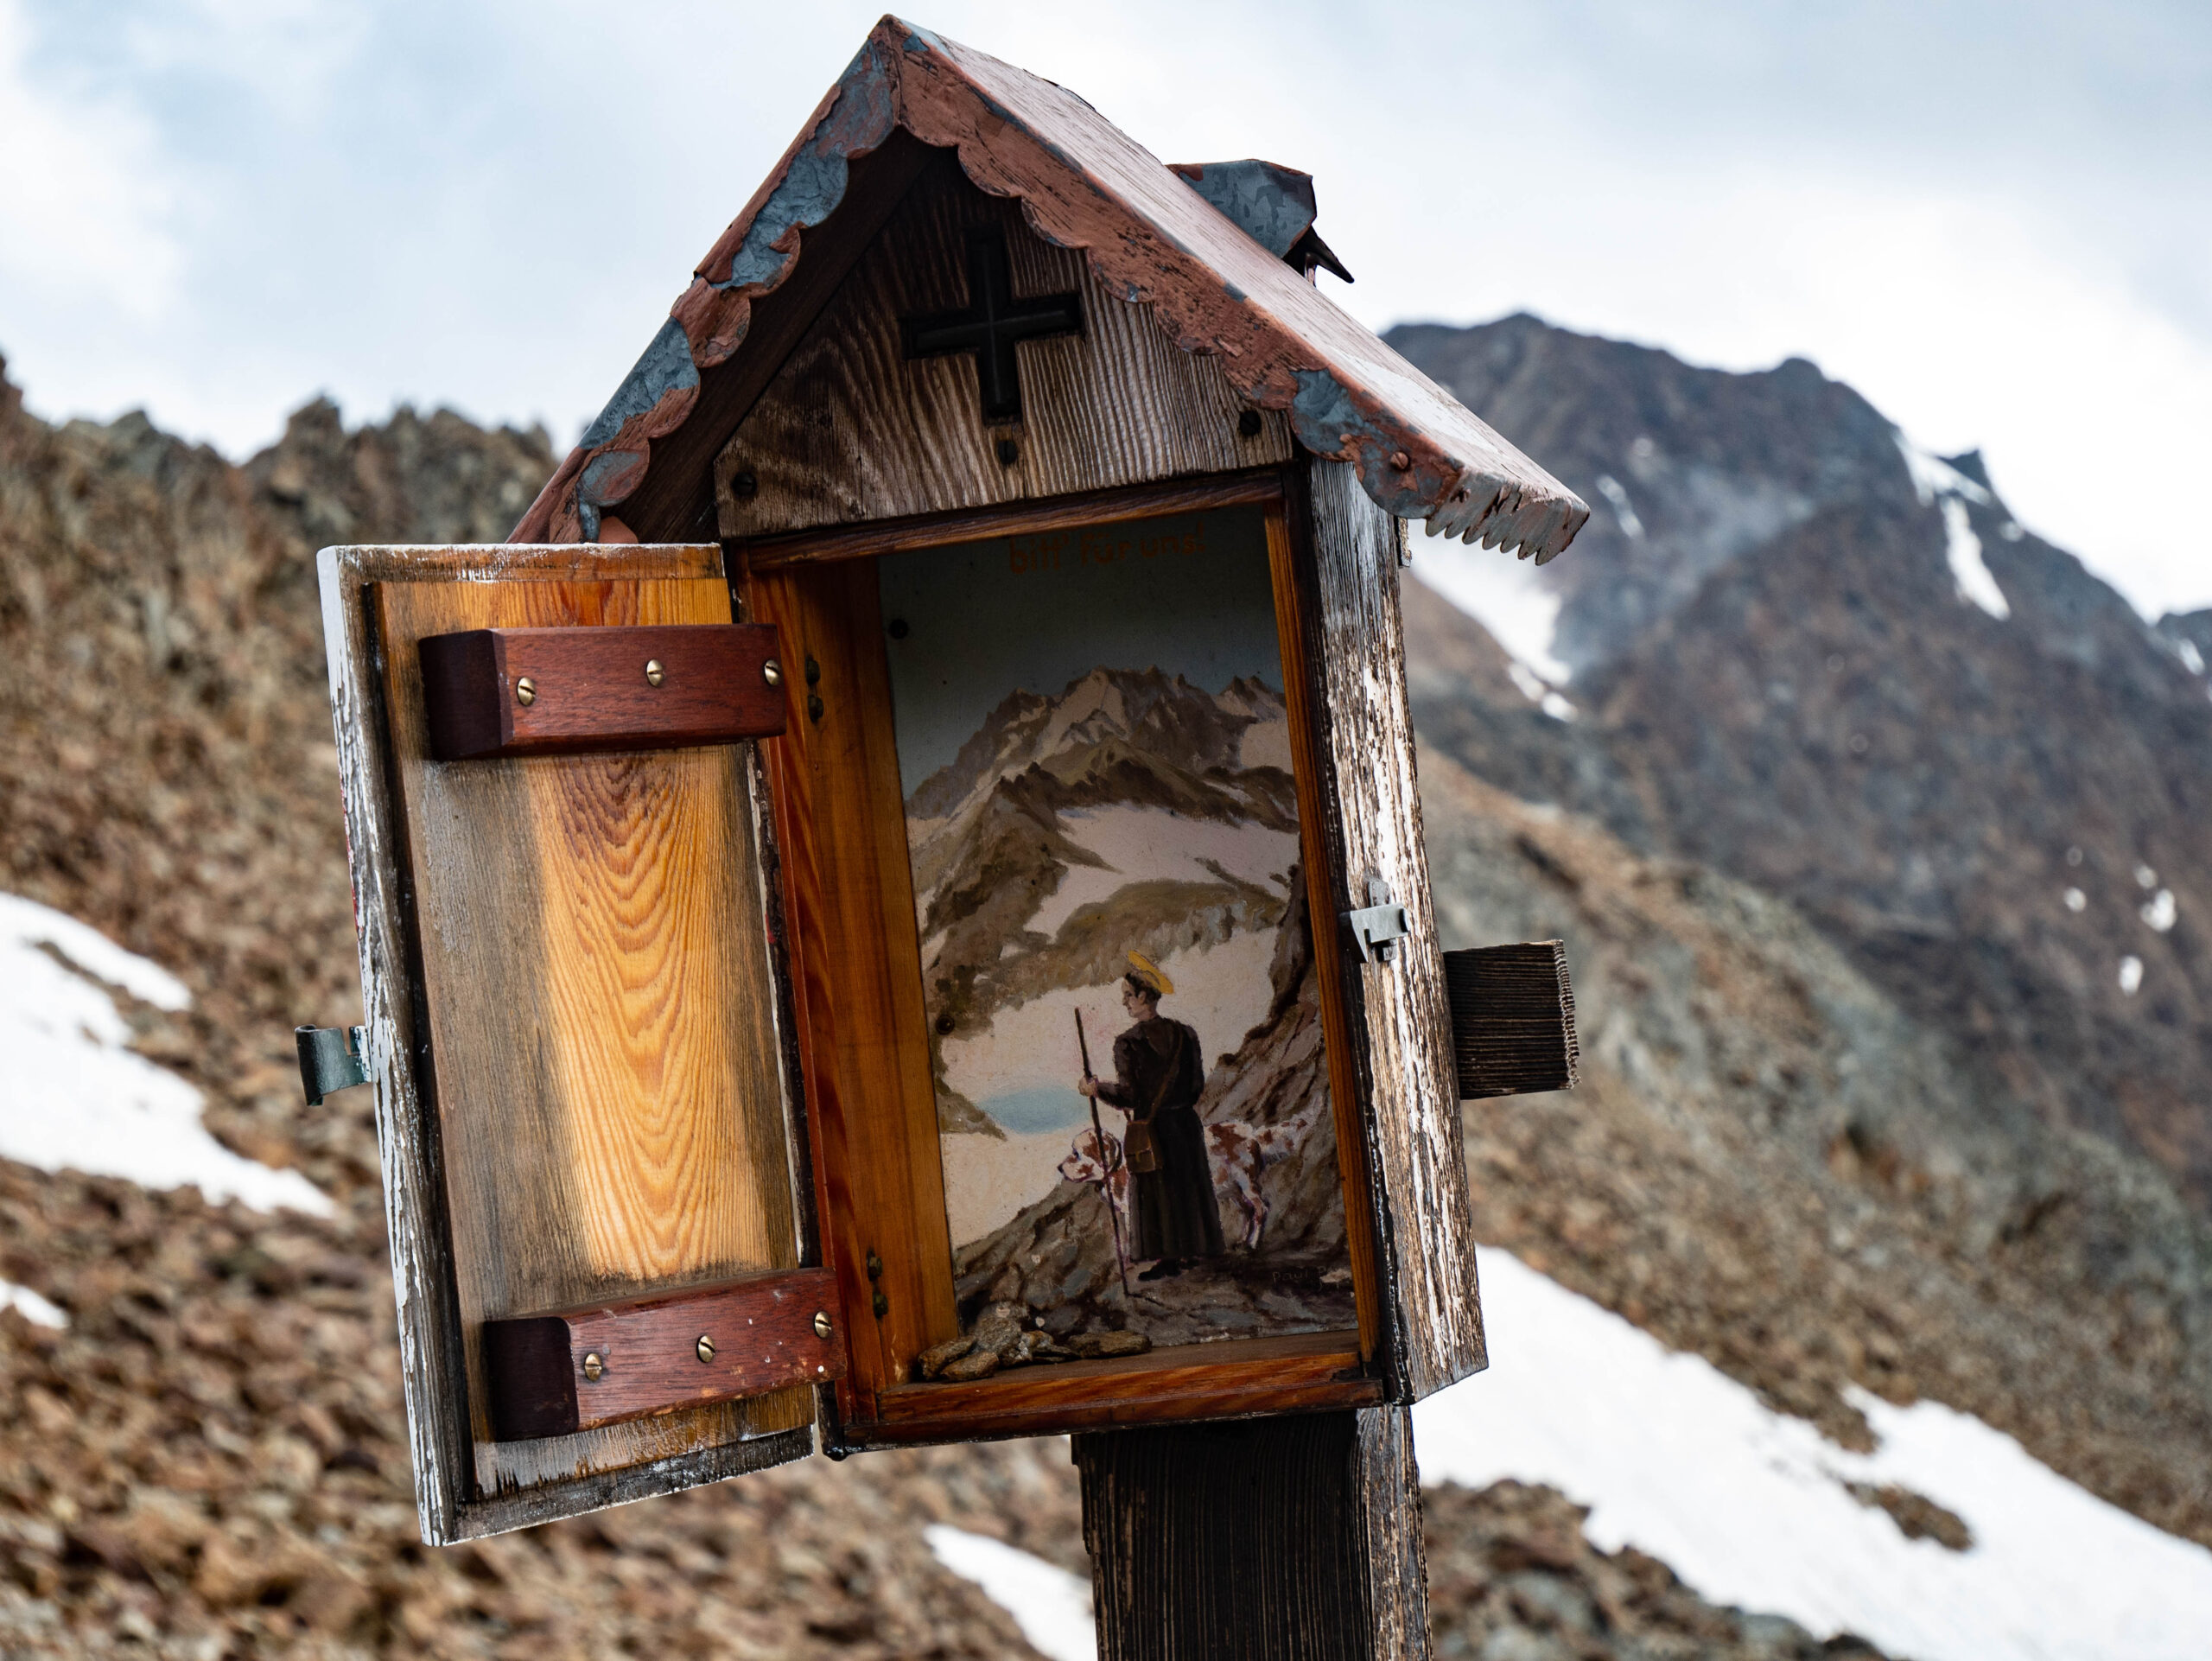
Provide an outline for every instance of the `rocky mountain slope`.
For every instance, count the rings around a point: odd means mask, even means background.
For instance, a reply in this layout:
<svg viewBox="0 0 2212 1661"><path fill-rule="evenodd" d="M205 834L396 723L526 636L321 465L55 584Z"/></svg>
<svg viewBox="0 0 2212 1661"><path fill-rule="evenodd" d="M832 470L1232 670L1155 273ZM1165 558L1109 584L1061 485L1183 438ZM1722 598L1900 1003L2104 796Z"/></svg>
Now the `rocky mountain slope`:
<svg viewBox="0 0 2212 1661"><path fill-rule="evenodd" d="M1930 1393L2009 1427L2058 1468L2169 1527L2212 1539L2212 1235L2205 1227L2212 1116L2212 965L2203 920L2212 900L2212 706L2187 617L2146 627L2110 589L2012 519L1975 458L1918 455L1857 395L1796 361L1764 375L1727 375L1518 317L1477 329L1402 328L1391 340L1600 506L1570 557L1532 576L1558 611L1550 653L1571 667L1572 719L1545 713L1542 686L1480 626L1417 582L1406 588L1412 679L1440 912L1465 943L1558 932L1569 938L1593 1076L1579 1098L1474 1111L1478 1137L1505 1143L1478 1203L1484 1238L1530 1238L1550 1270L1808 1412L1815 1375ZM1603 892L1638 916L1606 943L1573 919ZM1649 913L1660 894L1730 913L1686 934ZM1793 945L1749 973L1727 962L1780 929Z"/></svg>
<svg viewBox="0 0 2212 1661"><path fill-rule="evenodd" d="M0 1161L0 1278L37 1291L67 1318L62 1332L0 1308L0 1651L11 1656L603 1653L994 1657L1027 1652L1007 1616L926 1550L920 1525L946 1521L1084 1571L1072 1472L1052 1442L820 1461L553 1528L437 1553L416 1541L373 1133L361 1092L301 1106L287 1028L359 1020L353 943L310 556L325 540L495 540L552 465L543 434L480 430L447 412L347 430L326 403L300 411L280 443L238 468L130 416L110 424L40 423L0 374L0 888L62 909L176 971L193 995L184 1013L129 1005L137 1047L196 1085L214 1133L241 1153L303 1171L337 1201L328 1221ZM1455 1654L1524 1634L1524 1652L1798 1657L1821 1646L1785 1623L1711 1608L1647 1558L1591 1551L1571 1506L1542 1490L1432 1496L1439 1643ZM1570 1169L1544 1205L1494 1225L1539 1241L1589 1174Z"/></svg>
<svg viewBox="0 0 2212 1661"><path fill-rule="evenodd" d="M2205 613L2145 628L2064 555L2021 534L1968 458L1943 472L1901 449L1878 414L1804 365L1738 378L1512 321L1399 340L1599 507L1581 544L1551 568L1576 720L1546 715L1494 639L1414 585L1407 589L1436 896L1448 945L1563 934L1583 1011L1588 1084L1573 1096L1480 1104L1467 1118L1478 1231L1849 1441L1865 1434L1843 1386L1951 1402L2012 1433L2057 1469L2168 1529L2212 1542L2212 1251L2203 1227L2205 806ZM62 1307L66 1333L0 1311L0 1650L35 1654L348 1648L458 1656L540 1649L938 1655L1021 1653L1007 1617L930 1556L918 1527L947 1520L1081 1569L1071 1473L1052 1445L824 1461L456 1553L414 1543L372 1136L359 1092L300 1107L285 1028L358 1019L349 914L309 555L320 540L496 538L551 465L542 436L408 414L351 432L319 404L244 468L126 419L49 428L0 382L0 886L79 916L189 983L190 1011L131 1010L139 1046L203 1090L211 1128L241 1152L303 1170L339 1202L327 1223L0 1164L0 1274ZM1647 1559L1592 1553L1556 1495L1432 1493L1428 1525L1444 1653L1811 1655L1804 1633L1704 1605ZM1961 523L2008 615L1961 599Z"/></svg>
<svg viewBox="0 0 2212 1661"><path fill-rule="evenodd" d="M1570 334L1522 315L1476 329L1401 327L1390 341L1599 506L1573 553L1535 577L1559 607L1551 652L1572 670L1580 723L1558 733L1520 701L1425 696L1423 736L1509 790L1596 818L1635 847L1684 855L1795 901L1919 1021L1960 1047L1990 1123L2075 1124L2156 1163L2205 1215L2212 1201L2212 722L2198 617L2147 627L2113 591L2014 520L1973 455L1942 461L1914 450L1866 401L1800 360L1753 376L1694 369L1662 353Z"/></svg>

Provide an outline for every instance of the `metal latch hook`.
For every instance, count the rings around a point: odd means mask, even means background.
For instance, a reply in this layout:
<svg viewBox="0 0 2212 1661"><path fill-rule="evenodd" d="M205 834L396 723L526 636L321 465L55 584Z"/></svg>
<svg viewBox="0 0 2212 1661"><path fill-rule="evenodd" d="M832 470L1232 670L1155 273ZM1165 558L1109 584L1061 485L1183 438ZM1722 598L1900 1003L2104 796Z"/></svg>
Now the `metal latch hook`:
<svg viewBox="0 0 2212 1661"><path fill-rule="evenodd" d="M1395 959L1395 947L1389 943L1409 934L1409 926L1404 907L1395 902L1390 886L1379 876L1370 876L1367 884L1370 906L1344 913L1344 920L1350 926L1363 961L1378 961L1388 964Z"/></svg>
<svg viewBox="0 0 2212 1661"><path fill-rule="evenodd" d="M308 1104L321 1105L328 1093L368 1082L364 1055L366 1028L358 1026L340 1029L303 1026L295 1028L302 1088Z"/></svg>

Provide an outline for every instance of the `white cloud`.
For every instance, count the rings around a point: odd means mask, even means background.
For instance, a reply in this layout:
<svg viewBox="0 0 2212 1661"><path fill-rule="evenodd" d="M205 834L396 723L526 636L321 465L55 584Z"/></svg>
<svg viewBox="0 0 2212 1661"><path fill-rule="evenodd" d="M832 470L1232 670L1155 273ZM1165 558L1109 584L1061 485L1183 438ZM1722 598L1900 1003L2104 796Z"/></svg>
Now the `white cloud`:
<svg viewBox="0 0 2212 1661"><path fill-rule="evenodd" d="M1418 0L1385 13L1136 0L1084 10L946 0L931 26L1070 85L1164 158L1265 155L1316 173L1325 232L1361 279L1328 290L1375 326L1417 316L1471 321L1517 308L1737 369L1805 354L1940 450L1982 447L1999 488L2030 527L2077 551L2145 610L2212 603L2212 550L2178 492L2212 443L2212 187L2181 158L2202 152L2206 121L2183 66L2202 60L2203 28L2143 4L2024 16L1975 5L1914 19L1916 50L1896 53L1879 10L1819 25L1786 9L1508 3L1473 10ZM581 0L395 0L388 6L233 0L134 10L120 31L0 0L0 153L61 158L0 168L0 340L41 410L113 411L143 399L166 424L240 449L273 436L283 411L326 387L363 418L405 398L550 425L565 441L620 379L709 243L765 173L878 15L855 0L794 10L647 3L614 29ZM1479 99L1440 66L1470 60L1514 66ZM28 16L61 45L31 49Z"/></svg>
<svg viewBox="0 0 2212 1661"><path fill-rule="evenodd" d="M87 300L140 321L160 315L168 302L182 254L168 222L175 196L158 157L158 136L142 111L127 99L81 83L60 66L34 60L32 30L20 0L0 0L0 296L14 289L16 303L35 315L60 312L84 320Z"/></svg>

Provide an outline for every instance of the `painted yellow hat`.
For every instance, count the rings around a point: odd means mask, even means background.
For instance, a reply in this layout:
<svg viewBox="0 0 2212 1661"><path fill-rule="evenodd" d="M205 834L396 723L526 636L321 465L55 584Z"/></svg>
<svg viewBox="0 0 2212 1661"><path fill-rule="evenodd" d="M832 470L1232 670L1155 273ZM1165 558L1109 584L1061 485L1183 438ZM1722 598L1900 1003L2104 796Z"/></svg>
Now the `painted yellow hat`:
<svg viewBox="0 0 2212 1661"><path fill-rule="evenodd" d="M1142 954L1133 951L1127 953L1128 959L1140 977L1153 984L1160 996L1173 995L1175 989L1171 978L1155 964Z"/></svg>

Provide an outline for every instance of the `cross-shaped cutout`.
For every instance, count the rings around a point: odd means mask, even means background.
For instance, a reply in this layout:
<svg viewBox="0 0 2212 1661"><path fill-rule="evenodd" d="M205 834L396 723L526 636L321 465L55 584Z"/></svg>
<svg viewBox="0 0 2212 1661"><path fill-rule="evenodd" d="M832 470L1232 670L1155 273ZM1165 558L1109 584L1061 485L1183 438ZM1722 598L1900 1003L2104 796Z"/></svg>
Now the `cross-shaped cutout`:
<svg viewBox="0 0 2212 1661"><path fill-rule="evenodd" d="M1001 425L1020 422L1022 411L1015 344L1021 340L1083 334L1080 295L1073 292L1017 300L1013 294L1010 265L1003 228L989 225L970 228L965 235L969 305L963 309L901 319L906 357L910 360L966 352L976 353L984 424Z"/></svg>

